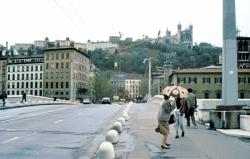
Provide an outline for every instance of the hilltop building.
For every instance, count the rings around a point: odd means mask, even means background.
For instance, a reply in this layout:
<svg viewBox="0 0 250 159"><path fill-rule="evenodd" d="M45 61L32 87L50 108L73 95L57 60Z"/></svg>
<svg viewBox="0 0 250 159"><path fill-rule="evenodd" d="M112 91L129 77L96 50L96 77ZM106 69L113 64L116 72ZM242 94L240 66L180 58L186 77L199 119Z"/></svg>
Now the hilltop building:
<svg viewBox="0 0 250 159"><path fill-rule="evenodd" d="M186 47L191 49L193 46L193 27L194 26L190 25L186 29L182 30L182 25L179 23L177 26L177 33L173 35L172 36L171 31L168 30L167 28L166 33L164 37L160 39L161 43L162 41L166 41L174 44L178 44L186 46Z"/></svg>

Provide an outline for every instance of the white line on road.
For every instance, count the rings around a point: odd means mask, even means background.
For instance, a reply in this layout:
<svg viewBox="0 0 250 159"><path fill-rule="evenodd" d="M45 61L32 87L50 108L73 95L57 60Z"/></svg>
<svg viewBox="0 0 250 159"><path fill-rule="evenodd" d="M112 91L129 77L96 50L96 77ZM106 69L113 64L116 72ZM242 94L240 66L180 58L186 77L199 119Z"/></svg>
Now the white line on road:
<svg viewBox="0 0 250 159"><path fill-rule="evenodd" d="M58 120L53 123L55 124L57 124L64 121L62 120Z"/></svg>
<svg viewBox="0 0 250 159"><path fill-rule="evenodd" d="M52 110L47 111L34 114L32 114L24 116L14 118L2 121L0 121L1 122L7 122L16 120L25 118L30 117L38 116L41 115L50 113L63 110L68 109L74 108L72 107L66 107L68 108L63 108Z"/></svg>
<svg viewBox="0 0 250 159"><path fill-rule="evenodd" d="M2 144L8 143L18 139L20 138L16 136L17 137L14 137L2 142Z"/></svg>

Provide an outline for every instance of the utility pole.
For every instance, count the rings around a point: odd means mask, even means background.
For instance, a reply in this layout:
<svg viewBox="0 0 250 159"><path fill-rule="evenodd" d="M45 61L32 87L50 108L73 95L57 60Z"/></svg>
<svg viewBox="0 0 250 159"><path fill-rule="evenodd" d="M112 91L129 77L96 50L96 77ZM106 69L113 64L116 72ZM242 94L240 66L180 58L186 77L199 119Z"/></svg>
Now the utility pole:
<svg viewBox="0 0 250 159"><path fill-rule="evenodd" d="M152 95L151 97L151 58L150 56L148 60L149 62L149 77L148 90L148 100L151 99Z"/></svg>

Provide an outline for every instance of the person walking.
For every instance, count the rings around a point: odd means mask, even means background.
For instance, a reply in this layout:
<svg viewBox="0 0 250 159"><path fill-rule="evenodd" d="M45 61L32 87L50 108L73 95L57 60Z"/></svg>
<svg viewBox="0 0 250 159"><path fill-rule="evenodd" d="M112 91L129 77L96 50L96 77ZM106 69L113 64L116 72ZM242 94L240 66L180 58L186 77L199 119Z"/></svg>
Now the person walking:
<svg viewBox="0 0 250 159"><path fill-rule="evenodd" d="M23 92L22 96L22 100L21 103L23 103L23 101L27 102L26 96L26 92Z"/></svg>
<svg viewBox="0 0 250 159"><path fill-rule="evenodd" d="M2 93L3 107L5 106L7 97L7 93L5 91L4 89Z"/></svg>
<svg viewBox="0 0 250 159"><path fill-rule="evenodd" d="M158 129L157 127L159 133L163 135L163 138L161 146L162 149L167 149L171 148L169 147L170 145L167 140L169 133L169 126L168 122L170 115L170 114L175 107L176 106L172 105L170 99L169 101L169 96L165 95L164 96L164 100L161 104L158 113Z"/></svg>
<svg viewBox="0 0 250 159"><path fill-rule="evenodd" d="M188 107L187 102L188 101L184 98L177 97L176 100L176 110L174 112L176 121L175 122L175 126L174 124L176 131L176 135L175 137L176 139L179 138L179 133L178 135L179 126L182 132L181 135L183 138L185 134L183 120L184 122L184 115L188 108L186 107Z"/></svg>
<svg viewBox="0 0 250 159"><path fill-rule="evenodd" d="M192 89L190 87L188 90L187 102L188 104L188 110L186 114L185 115L187 122L187 126L190 126L190 116L192 121L192 122L195 127L196 125L196 120L195 122L194 112L197 107L197 101L196 96L192 93Z"/></svg>

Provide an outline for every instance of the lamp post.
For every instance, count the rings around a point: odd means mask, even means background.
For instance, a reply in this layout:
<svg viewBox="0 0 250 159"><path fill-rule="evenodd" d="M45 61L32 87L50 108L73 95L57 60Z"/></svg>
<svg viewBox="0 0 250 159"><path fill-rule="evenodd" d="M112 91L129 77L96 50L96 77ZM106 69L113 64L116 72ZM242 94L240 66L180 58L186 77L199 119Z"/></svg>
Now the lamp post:
<svg viewBox="0 0 250 159"><path fill-rule="evenodd" d="M149 70L148 79L149 77L148 84L148 100L152 97L151 94L151 57L150 57L146 59L145 58L143 62L144 64L147 60L149 63Z"/></svg>

